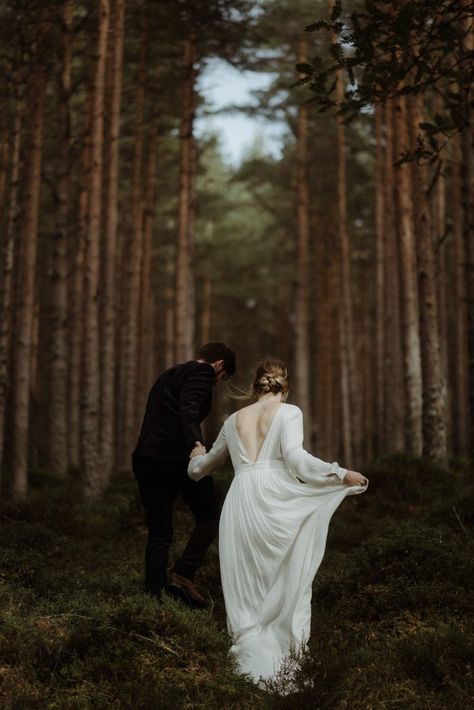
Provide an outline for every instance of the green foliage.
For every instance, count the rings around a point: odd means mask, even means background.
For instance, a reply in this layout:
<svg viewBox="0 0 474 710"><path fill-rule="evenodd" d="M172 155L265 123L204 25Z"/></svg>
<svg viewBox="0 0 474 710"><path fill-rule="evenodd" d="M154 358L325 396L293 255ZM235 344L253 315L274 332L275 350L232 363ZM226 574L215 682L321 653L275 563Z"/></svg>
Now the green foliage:
<svg viewBox="0 0 474 710"><path fill-rule="evenodd" d="M103 503L84 509L73 483L50 490L45 474L36 474L33 497L21 505L4 502L0 514L1 535L0 626L1 705L6 708L164 708L243 708L270 709L317 708L332 710L392 707L441 710L469 707L473 647L472 602L472 490L467 473L459 464L448 470L401 456L377 462L367 470L371 482L367 493L345 502L331 523L326 556L316 579L313 597L313 626L309 653L301 659L302 666L291 681L284 673L264 691L235 673L226 632L216 546L212 547L201 580L215 601L210 611L190 611L170 598L159 604L142 592L142 559L145 537L140 508L132 480L117 481ZM192 524L184 508L177 508L177 547L181 547ZM219 482L229 484L227 472Z"/></svg>
<svg viewBox="0 0 474 710"><path fill-rule="evenodd" d="M174 708L238 707L247 699L250 708L255 687L233 672L232 660L227 659L228 642L222 618L214 618L213 612L192 612L170 598L160 605L141 591L142 561L145 536L132 482L114 490L103 505L82 509L75 488L59 491L52 498L42 491L21 507L5 504L2 513L2 576L0 580L1 627L0 652L2 671L2 707L20 708L91 708L95 707ZM217 558L214 549L207 574L217 574ZM187 528L179 510L178 523L182 539Z"/></svg>
<svg viewBox="0 0 474 710"><path fill-rule="evenodd" d="M420 126L425 139L413 153L404 156L404 160L435 155L441 150L447 137L462 129L468 120L473 53L466 40L469 24L472 20L472 8L449 0L412 0L402 3L364 1L351 12L346 6L344 13L341 2L336 3L329 19L322 19L305 26L308 32L328 34L334 38L329 57L318 50L311 68L303 71L305 77L296 84L308 83L314 101L323 112L334 106L347 122L352 121L374 104L386 102L388 98L403 94L424 94L430 87L442 96L444 107L443 115L437 115ZM348 80L344 101L339 105L333 95L333 75L340 68L347 74Z"/></svg>
<svg viewBox="0 0 474 710"><path fill-rule="evenodd" d="M256 146L250 152L237 173L225 165L215 142L211 137L204 146L200 158L200 169L197 181L199 211L196 226L196 275L201 282L207 277L212 278L212 305L211 338L220 338L238 346L239 342L246 341L246 348L238 369L250 367L262 356L262 350L269 353L278 351L281 357L288 357L289 351L276 325L281 319L287 320L291 304L291 259L293 244L289 237L288 221L293 219L291 201L288 197L288 176L277 161L267 156ZM198 311L202 306L202 290L198 288ZM279 314L279 321L275 317L275 313Z"/></svg>
<svg viewBox="0 0 474 710"><path fill-rule="evenodd" d="M372 469L365 469L370 479L369 491L362 497L346 503L331 525L326 557L316 579L313 596L313 624L310 650L292 684L290 697L274 697L274 708L313 707L323 710L338 710L349 707L363 710L389 707L443 710L469 706L472 691L473 625L471 612L474 565L472 558L472 519L454 524L447 506L444 518L441 512L445 497L465 502L467 508L472 494L466 470L441 470L426 461L411 460L401 456L378 462ZM284 690L284 682L273 684L273 691ZM431 521L436 510L436 525Z"/></svg>

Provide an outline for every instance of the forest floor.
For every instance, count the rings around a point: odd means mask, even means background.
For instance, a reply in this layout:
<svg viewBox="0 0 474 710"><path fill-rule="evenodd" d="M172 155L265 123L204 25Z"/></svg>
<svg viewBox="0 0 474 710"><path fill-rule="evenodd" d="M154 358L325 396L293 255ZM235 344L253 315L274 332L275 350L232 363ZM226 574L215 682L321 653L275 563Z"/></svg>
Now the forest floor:
<svg viewBox="0 0 474 710"><path fill-rule="evenodd" d="M472 537L474 490L462 465L445 470L397 456L365 469L371 480L366 495L346 499L332 519L325 558L316 578L313 597L313 626L310 650L292 686L285 686L285 679L264 691L236 673L227 653L229 648L218 568L217 547L214 543L199 580L215 601L208 611L190 611L171 598L159 604L142 592L142 561L146 535L133 478L116 481L102 504L84 509L77 482L59 484L43 473L34 475L32 495L24 505L3 502L0 511L0 607L0 707L10 710L115 708L140 710L227 709L233 708L350 710L392 708L435 710L473 707L473 662L474 641L471 600L473 576ZM176 517L177 549L181 546L193 524L184 508L179 506ZM229 474L216 476L223 493L229 481Z"/></svg>

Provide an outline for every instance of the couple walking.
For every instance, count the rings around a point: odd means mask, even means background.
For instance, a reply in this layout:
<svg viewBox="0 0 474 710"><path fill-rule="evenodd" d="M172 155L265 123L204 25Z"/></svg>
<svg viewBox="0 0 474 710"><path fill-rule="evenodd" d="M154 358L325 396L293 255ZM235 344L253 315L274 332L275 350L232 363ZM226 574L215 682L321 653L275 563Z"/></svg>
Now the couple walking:
<svg viewBox="0 0 474 710"><path fill-rule="evenodd" d="M316 458L303 449L303 418L301 409L285 402L288 392L288 374L283 362L268 358L258 366L254 374L252 392L255 402L233 414L226 420L209 452L203 447L200 425L211 409L213 384L235 374L235 353L222 343L210 343L202 347L196 360L170 368L158 378L150 393L141 432L133 456L133 466L146 516L148 529L145 570L145 589L159 597L163 589L192 606L204 606L206 601L194 584L195 575L211 542L219 529L219 556L228 627L240 671L251 675L256 682L270 678L292 650L303 651L310 632L312 582L324 555L328 526L332 515L345 497L365 491L369 482L362 474ZM191 508L196 524L188 544L167 578L168 551L172 541L173 503L180 494ZM219 517L217 500L211 473L226 460L229 454L235 474Z"/></svg>

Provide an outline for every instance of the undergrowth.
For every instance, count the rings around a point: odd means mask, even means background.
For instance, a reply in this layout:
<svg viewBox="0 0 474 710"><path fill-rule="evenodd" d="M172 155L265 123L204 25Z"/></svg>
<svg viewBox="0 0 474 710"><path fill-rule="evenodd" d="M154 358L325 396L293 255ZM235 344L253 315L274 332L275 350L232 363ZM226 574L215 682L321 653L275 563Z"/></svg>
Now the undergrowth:
<svg viewBox="0 0 474 710"><path fill-rule="evenodd" d="M324 710L398 708L433 710L465 708L473 706L472 537L474 490L467 472L459 463L446 470L422 461L393 456L365 470L371 480L367 494L347 499L332 519L325 558L314 583L311 647L294 679L281 678L263 690L235 672L226 631L216 545L212 546L199 580L214 601L208 611L190 611L169 597L160 605L142 591L142 560L146 534L133 479L117 480L101 504L84 507L75 481L60 485L43 472L36 475L30 499L19 505L4 500L0 512L1 557L0 568L0 705L8 710L120 708L137 710L314 708ZM185 509L179 505L176 516L176 547L181 547L193 525ZM229 475L220 477L223 493Z"/></svg>

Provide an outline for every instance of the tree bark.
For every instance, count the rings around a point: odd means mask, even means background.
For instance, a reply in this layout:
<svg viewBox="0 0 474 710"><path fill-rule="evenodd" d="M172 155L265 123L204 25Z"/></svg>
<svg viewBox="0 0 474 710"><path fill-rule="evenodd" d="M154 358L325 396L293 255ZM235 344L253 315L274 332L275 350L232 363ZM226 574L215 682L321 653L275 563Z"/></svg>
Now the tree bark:
<svg viewBox="0 0 474 710"><path fill-rule="evenodd" d="M73 0L64 0L62 11L63 36L62 40L63 56L59 95L58 119L59 153L56 196L57 204L56 227L54 236L53 255L51 275L52 299L51 303L49 348L50 352L49 378L50 390L48 416L49 420L48 435L48 466L51 472L59 476L66 476L68 463L67 444L67 328L68 309L67 307L68 263L67 259L71 170L71 119L69 102L71 90Z"/></svg>
<svg viewBox="0 0 474 710"><path fill-rule="evenodd" d="M30 350L30 393L29 440L28 448L29 456L29 462L32 468L38 468L40 459L42 453L41 448L42 441L41 432L41 419L39 410L39 406L41 387L41 372L39 359L40 325L40 305L39 283L35 288L32 324Z"/></svg>
<svg viewBox="0 0 474 710"><path fill-rule="evenodd" d="M5 418L9 377L9 356L12 324L14 259L17 230L17 222L19 211L19 183L23 112L23 98L21 88L17 95L15 116L12 134L12 148L10 177L9 181L8 210L4 242L2 246L0 305L1 309L0 328L0 473L3 466Z"/></svg>
<svg viewBox="0 0 474 710"><path fill-rule="evenodd" d="M163 318L164 324L164 369L167 369L174 364L174 344L175 310L174 306L175 300L174 298L175 294L173 286L173 281L175 281L174 272L174 266L172 257L168 256L166 263L166 286L164 290L164 314Z"/></svg>
<svg viewBox="0 0 474 710"><path fill-rule="evenodd" d="M361 370L362 381L361 384L361 390L363 394L361 398L362 410L361 423L362 421L361 461L371 461L374 457L374 440L375 420L376 384L373 374L376 370L376 353L374 350L373 345L375 338L375 328L372 309L366 304L361 317L362 319L360 331L360 336L361 344L359 356L361 362L366 364Z"/></svg>
<svg viewBox="0 0 474 710"><path fill-rule="evenodd" d="M338 115L337 120L337 197L339 246L340 254L340 306L339 310L341 361L341 381L345 460L355 463L360 461L361 449L362 422L361 413L361 391L357 373L351 286L350 244L347 229L345 130L343 118ZM336 73L336 100L339 105L344 101L344 81L342 72L339 68ZM333 12L334 0L328 0L329 11Z"/></svg>
<svg viewBox="0 0 474 710"><path fill-rule="evenodd" d="M341 382L343 386L343 416L347 418L350 429L347 435L351 437L350 447L346 451L345 461L349 462L360 463L361 428L360 405L360 388L357 381L356 356L353 321L353 314L351 288L351 276L350 245L347 227L346 185L345 146L345 129L342 117L337 117L337 150L338 172L337 184L338 204L338 223L340 258L340 325L341 359L342 373ZM344 92L342 72L338 71L338 76L336 92L338 101L342 101ZM345 431L347 426L343 424Z"/></svg>
<svg viewBox="0 0 474 710"><path fill-rule="evenodd" d="M297 225L296 246L296 287L294 311L294 319L295 339L294 344L295 380L295 397L304 414L304 434L307 445L311 446L311 413L309 357L310 353L309 336L310 297L309 278L310 229L309 216L309 193L307 156L308 150L308 103L301 103L298 108L296 141L297 161L296 186ZM307 39L303 37L299 41L298 62L305 62L307 57Z"/></svg>
<svg viewBox="0 0 474 710"><path fill-rule="evenodd" d="M85 497L96 500L100 495L104 484L99 453L99 440L98 436L100 379L99 370L98 295L100 255L102 192L104 113L105 76L107 38L109 23L109 0L98 0L98 35L96 49L96 61L94 73L93 98L93 115L91 139L91 161L88 206L88 224L85 241L84 270L84 319L83 354L83 376L81 410L81 444L80 457Z"/></svg>
<svg viewBox="0 0 474 710"><path fill-rule="evenodd" d="M130 455L137 433L136 407L138 376L138 343L139 333L138 324L140 304L140 272L143 242L143 219L144 205L142 172L143 168L145 84L146 70L146 40L142 36L141 54L138 71L135 115L136 119L132 184L132 226L125 244L123 268L124 280L124 291L121 348L122 384L122 404L121 408L122 428L119 445L119 466L124 469L128 464Z"/></svg>
<svg viewBox="0 0 474 710"><path fill-rule="evenodd" d="M435 274L437 289L438 315L438 331L444 382L448 383L449 371L448 321L448 287L449 289L447 270L448 270L447 255L448 243L446 237L446 197L445 160L440 156L434 168L436 179L433 189L432 212L432 234L435 262ZM446 386L445 399L446 397L445 408L447 447L451 450L452 430L450 399L450 388ZM440 94L436 93L433 98L433 111L438 114L443 114L444 108L443 102Z"/></svg>
<svg viewBox="0 0 474 710"><path fill-rule="evenodd" d="M314 215L313 232L315 236L315 310L317 314L315 333L315 362L317 362L317 372L314 403L313 409L317 423L317 437L315 443L316 450L321 458L328 458L337 454L339 443L334 436L334 432L339 426L334 427L334 389L333 385L334 375L334 351L333 344L337 336L337 330L334 326L334 295L337 288L332 291L337 280L332 281L335 264L331 265L328 256L329 246L327 238L316 229L316 215Z"/></svg>
<svg viewBox="0 0 474 710"><path fill-rule="evenodd" d="M474 107L474 94L471 87L469 92L464 98L466 107L463 127L461 132L462 170L463 241L464 247L465 280L468 330L467 329L468 352L469 398L469 429L470 457L474 460L474 169L473 165L474 139L474 123L473 119ZM467 14L462 28L463 34L463 50L466 54L474 49L474 19ZM470 6L469 0L461 0L462 5L467 11ZM471 71L467 65L466 72Z"/></svg>
<svg viewBox="0 0 474 710"><path fill-rule="evenodd" d="M110 478L114 457L114 426L116 371L116 295L115 288L117 249L117 239L119 208L118 203L119 163L119 146L121 126L121 99L122 95L125 0L115 0L112 29L112 45L109 59L111 79L109 113L109 128L107 160L108 169L106 179L107 188L105 240L103 254L103 300L101 314L101 333L100 350L101 374L100 437L100 448L103 471L106 481Z"/></svg>
<svg viewBox="0 0 474 710"><path fill-rule="evenodd" d="M466 290L464 263L465 259L463 237L463 218L461 180L461 172L462 160L460 135L453 139L452 170L452 206L453 228L453 266L451 283L452 288L453 311L455 326L453 376L452 420L455 424L453 428L453 447L456 454L462 456L467 456L469 452L468 441L468 427L469 423L468 408L469 404L468 397L469 390L468 367Z"/></svg>
<svg viewBox="0 0 474 710"><path fill-rule="evenodd" d="M384 288L384 309L385 321L384 328L386 336L384 340L384 399L385 405L384 428L384 452L395 452L404 450L404 416L401 335L400 302L400 281L398 251L396 241L396 231L394 193L394 172L392 100L385 105L385 112L384 193L384 231L385 235L384 252Z"/></svg>
<svg viewBox="0 0 474 710"><path fill-rule="evenodd" d="M212 307L213 284L212 279L209 273L205 274L202 290L202 304L201 313L200 336L200 343L204 344L210 341L211 333ZM214 224L213 220L209 220L206 225L206 236L210 250L212 247L214 236Z"/></svg>
<svg viewBox="0 0 474 710"><path fill-rule="evenodd" d="M430 221L430 208L428 192L428 182L427 165L415 161L413 165L413 174L417 212L417 243L420 325L420 336L423 384L423 454L434 459L445 460L447 456L446 421L446 387L442 365L438 329L438 309L435 267L435 259ZM413 99L414 121L415 130L424 119L423 95L418 95Z"/></svg>
<svg viewBox="0 0 474 710"><path fill-rule="evenodd" d="M342 369L340 348L331 348L329 354L329 376L327 385L328 397L327 407L328 427L328 457L333 456L332 452L338 452L343 457L345 449L344 444L343 418L340 374ZM339 263L328 263L327 280L329 295L328 307L329 311L329 327L327 336L329 343L337 343L339 336L339 301L338 297L339 279ZM351 465L346 460L345 465Z"/></svg>
<svg viewBox="0 0 474 710"><path fill-rule="evenodd" d="M375 108L375 141L376 145L375 166L375 237L376 241L375 310L376 332L376 432L376 452L381 453L383 449L384 437L385 402L384 398L385 342L386 335L385 328L385 311L384 307L385 279L385 257L384 252L385 248L384 229L384 177L383 117L384 107L379 106Z"/></svg>
<svg viewBox="0 0 474 710"><path fill-rule="evenodd" d="M194 276L191 261L193 238L191 231L191 205L194 193L193 184L193 161L195 157L193 133L195 105L195 84L197 76L196 64L197 58L197 34L192 30L184 43L184 73L182 83L182 98L180 136L180 168L178 234L176 258L175 352L175 359L178 363L193 358L194 344L194 331L193 308L191 308L192 296L194 289Z"/></svg>
<svg viewBox="0 0 474 710"><path fill-rule="evenodd" d="M85 241L87 229L87 224L89 189L88 191L91 151L90 141L92 126L92 95L90 95L88 102L84 141L80 163L80 187L78 205L77 227L71 234L70 252L71 266L71 284L69 292L69 296L68 379L68 463L70 467L78 468L80 457L80 425L82 366L82 338L84 331L84 308L83 310Z"/></svg>
<svg viewBox="0 0 474 710"><path fill-rule="evenodd" d="M196 253L194 240L197 209L197 195L196 178L198 170L198 153L196 141L193 134L191 141L191 166L189 218L188 231L189 238L188 249L189 278L188 299L188 334L187 339L190 344L190 349L191 357L193 357L196 351L195 335L196 333L196 282L194 270L195 258Z"/></svg>
<svg viewBox="0 0 474 710"><path fill-rule="evenodd" d="M43 140L45 87L46 82L44 69L39 63L32 77L31 102L31 121L29 129L30 141L23 199L23 219L20 248L20 279L19 302L17 306L14 357L13 395L12 418L13 423L12 442L13 493L15 498L24 498L27 492L28 481L29 424L30 412L31 360L31 348L34 320L36 269L41 171Z"/></svg>
<svg viewBox="0 0 474 710"><path fill-rule="evenodd" d="M413 186L411 178L411 168L409 164L404 163L395 168L395 182L398 186L397 193L398 202L397 209L399 229L399 242L401 289L404 376L406 409L406 443L408 452L418 457L422 454L422 379L420 349L419 318L416 249L413 208ZM410 140L409 125L412 121L411 113L407 109L407 101L405 96L400 96L395 103L395 112L394 139L399 151L410 150Z"/></svg>
<svg viewBox="0 0 474 710"><path fill-rule="evenodd" d="M155 343L153 322L154 310L154 295L151 282L151 271L153 240L153 230L156 213L156 171L157 165L155 128L152 127L148 141L144 191L145 199L145 206L143 224L143 241L140 284L139 345L139 385L137 389L138 395L136 402L136 414L143 413L148 391L153 383L154 371L154 350Z"/></svg>
<svg viewBox="0 0 474 710"><path fill-rule="evenodd" d="M4 127L0 134L0 222L2 218L4 207L6 191L8 180L8 169L10 149L9 132L7 127Z"/></svg>
<svg viewBox="0 0 474 710"><path fill-rule="evenodd" d="M204 279L203 288L203 302L201 316L201 343L204 344L210 341L212 305L212 281L209 275L206 275Z"/></svg>

